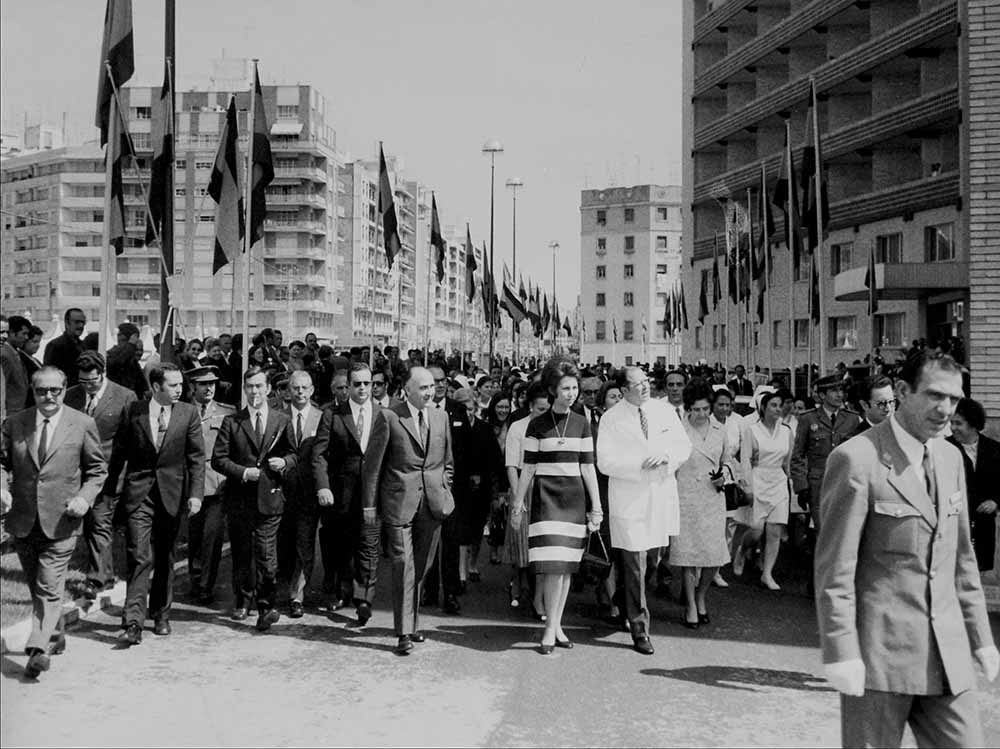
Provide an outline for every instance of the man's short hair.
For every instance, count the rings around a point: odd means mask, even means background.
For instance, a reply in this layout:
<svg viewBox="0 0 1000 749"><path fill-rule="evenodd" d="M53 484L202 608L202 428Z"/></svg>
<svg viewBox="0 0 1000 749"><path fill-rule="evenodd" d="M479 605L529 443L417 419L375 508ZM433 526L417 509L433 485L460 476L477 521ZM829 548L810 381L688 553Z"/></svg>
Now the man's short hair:
<svg viewBox="0 0 1000 749"><path fill-rule="evenodd" d="M254 365L247 368L243 375L242 381L245 384L249 379L258 375L265 375L265 380L267 374L266 370L258 366Z"/></svg>
<svg viewBox="0 0 1000 749"><path fill-rule="evenodd" d="M30 329L32 323L25 317L18 315L13 315L8 318L8 333L12 336L17 334L22 330L26 328Z"/></svg>
<svg viewBox="0 0 1000 749"><path fill-rule="evenodd" d="M677 369L670 369L664 376L664 383L666 379L672 375L678 375L682 377L685 384L688 382L689 378L687 373L685 370Z"/></svg>
<svg viewBox="0 0 1000 749"><path fill-rule="evenodd" d="M43 375L57 373L61 376L63 385L65 387L67 380L66 374L62 370L55 366L51 365L45 365L36 370L32 375L31 381L33 387L36 386L39 380Z"/></svg>
<svg viewBox="0 0 1000 749"><path fill-rule="evenodd" d="M81 308L71 307L66 310L64 314L64 323L68 323L73 313L79 313L83 316L85 314Z"/></svg>
<svg viewBox="0 0 1000 749"><path fill-rule="evenodd" d="M151 386L155 384L163 385L166 373L172 371L180 373L180 368L172 363L162 362L152 365L148 372L148 380Z"/></svg>
<svg viewBox="0 0 1000 749"><path fill-rule="evenodd" d="M99 351L85 351L76 359L76 366L80 372L92 372L96 371L100 374L104 374L106 370L106 364L104 356Z"/></svg>
<svg viewBox="0 0 1000 749"><path fill-rule="evenodd" d="M227 339L232 340L232 335L228 333L223 333L218 336L218 340L221 342L222 340Z"/></svg>
<svg viewBox="0 0 1000 749"><path fill-rule="evenodd" d="M134 335L140 335L140 330L135 324L128 322L119 323L117 330L119 336L127 339L132 337Z"/></svg>
<svg viewBox="0 0 1000 749"><path fill-rule="evenodd" d="M909 356L898 371L898 379L907 383L915 391L925 369L936 367L948 372L961 374L961 367L950 355L924 349L916 352Z"/></svg>
<svg viewBox="0 0 1000 749"><path fill-rule="evenodd" d="M875 390L893 386L893 382L888 376L881 374L866 377L863 393L863 400L870 401L872 392Z"/></svg>
<svg viewBox="0 0 1000 749"><path fill-rule="evenodd" d="M971 398L962 398L957 405L955 413L965 419L971 428L979 432L985 428L986 416L985 410L981 403Z"/></svg>
<svg viewBox="0 0 1000 749"><path fill-rule="evenodd" d="M39 326L32 324L29 329L29 340L34 338L43 336L44 332Z"/></svg>
<svg viewBox="0 0 1000 749"><path fill-rule="evenodd" d="M361 371L369 371L371 374L371 370L368 364L363 362L353 362L348 371L348 383L352 382L352 377L353 373Z"/></svg>

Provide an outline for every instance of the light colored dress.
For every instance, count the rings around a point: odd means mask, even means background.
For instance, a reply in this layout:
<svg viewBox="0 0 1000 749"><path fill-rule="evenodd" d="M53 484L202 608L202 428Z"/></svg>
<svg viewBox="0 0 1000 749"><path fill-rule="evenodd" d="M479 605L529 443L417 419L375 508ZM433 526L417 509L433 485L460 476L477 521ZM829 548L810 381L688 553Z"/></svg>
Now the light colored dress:
<svg viewBox="0 0 1000 749"><path fill-rule="evenodd" d="M791 428L779 420L772 431L768 429L760 419L749 424L745 422L741 442L741 460L743 477L749 477L748 482L753 494L753 503L739 521L758 529L765 523L788 524L790 494L788 474L792 445Z"/></svg>
<svg viewBox="0 0 1000 749"><path fill-rule="evenodd" d="M530 489L525 495L525 514L517 528L508 517L503 546L503 561L518 568L527 568L529 563L528 556L528 519L530 515L531 493ZM532 417L527 416L511 424L505 436L505 467L515 467L519 476L523 468L523 461L525 434ZM513 485L510 489L511 498L517 493L517 487Z"/></svg>
<svg viewBox="0 0 1000 749"><path fill-rule="evenodd" d="M709 419L707 432L704 440L685 418L684 425L692 447L690 456L676 471L680 516L679 534L671 538L670 551L670 564L685 567L718 567L730 562L726 537L725 493L717 491L708 475L719 469L720 461L727 466L731 461L725 427L714 419Z"/></svg>

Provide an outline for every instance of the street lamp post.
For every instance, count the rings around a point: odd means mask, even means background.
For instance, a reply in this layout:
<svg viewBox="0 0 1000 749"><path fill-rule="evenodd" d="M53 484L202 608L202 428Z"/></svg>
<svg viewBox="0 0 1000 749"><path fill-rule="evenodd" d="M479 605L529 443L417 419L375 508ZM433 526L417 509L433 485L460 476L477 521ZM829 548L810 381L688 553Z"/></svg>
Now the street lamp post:
<svg viewBox="0 0 1000 749"><path fill-rule="evenodd" d="M553 240L548 244L552 251L552 269L553 309L549 312L554 313L555 302L556 298L556 252L560 246L558 241ZM552 353L554 357L556 353L556 335L557 331L553 325L552 344Z"/></svg>
<svg viewBox="0 0 1000 749"><path fill-rule="evenodd" d="M489 154L491 163L490 214L490 238L489 257L490 273L495 276L494 257L494 209L495 187L495 158L497 154L503 153L503 147L500 141L496 139L490 139L482 146L482 153ZM494 288L490 280L484 278L484 283L488 284L488 308L486 315L489 322L489 363L487 369L491 371L493 364L495 329L493 315L494 302L493 298Z"/></svg>
<svg viewBox="0 0 1000 749"><path fill-rule="evenodd" d="M523 187L523 181L518 177L507 178L506 185L511 191L513 204L512 209L512 283L516 282L517 275L516 266L516 207L517 191ZM514 359L516 364L519 357L518 346L519 323L512 324L512 342L514 346Z"/></svg>

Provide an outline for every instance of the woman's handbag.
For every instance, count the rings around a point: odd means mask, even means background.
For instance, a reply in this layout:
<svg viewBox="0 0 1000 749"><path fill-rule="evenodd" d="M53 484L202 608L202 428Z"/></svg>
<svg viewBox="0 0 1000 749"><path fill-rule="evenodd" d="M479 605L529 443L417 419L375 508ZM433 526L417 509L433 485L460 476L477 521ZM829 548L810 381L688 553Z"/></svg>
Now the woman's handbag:
<svg viewBox="0 0 1000 749"><path fill-rule="evenodd" d="M731 467L725 464L720 461L719 469L712 476L715 478L723 475L723 468L729 472L729 481L725 482L723 486L719 491L724 492L725 498L726 512L730 512L751 504L752 500L748 497L744 491L735 480Z"/></svg>
<svg viewBox="0 0 1000 749"><path fill-rule="evenodd" d="M589 534L587 544L580 563L580 573L585 576L592 576L601 581L609 576L612 563L603 539L599 532L594 531ZM592 542L595 537L599 540L599 549L594 551Z"/></svg>

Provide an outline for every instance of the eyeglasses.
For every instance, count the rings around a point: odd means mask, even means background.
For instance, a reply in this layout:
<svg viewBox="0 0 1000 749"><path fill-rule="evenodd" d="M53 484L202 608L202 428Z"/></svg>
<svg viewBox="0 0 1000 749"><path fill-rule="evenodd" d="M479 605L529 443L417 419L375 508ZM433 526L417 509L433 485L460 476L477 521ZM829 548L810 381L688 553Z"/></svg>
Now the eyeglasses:
<svg viewBox="0 0 1000 749"><path fill-rule="evenodd" d="M90 378L78 377L78 383L83 385L90 384L95 384L101 382L104 376L100 375L99 376Z"/></svg>
<svg viewBox="0 0 1000 749"><path fill-rule="evenodd" d="M374 380L371 382L372 386L384 386L387 384L383 381L374 381Z"/></svg>
<svg viewBox="0 0 1000 749"><path fill-rule="evenodd" d="M875 405L881 409L887 411L897 405L897 399L890 399L892 400L887 400L875 402L874 406Z"/></svg>
<svg viewBox="0 0 1000 749"><path fill-rule="evenodd" d="M370 381L355 381L350 384L355 387L360 387L369 386L373 383ZM384 384L382 383L376 383L379 384Z"/></svg>
<svg viewBox="0 0 1000 749"><path fill-rule="evenodd" d="M446 378L434 378L434 383L437 384L446 382Z"/></svg>
<svg viewBox="0 0 1000 749"><path fill-rule="evenodd" d="M56 397L60 395L64 391L64 387L34 387L33 390L36 396L50 395Z"/></svg>

